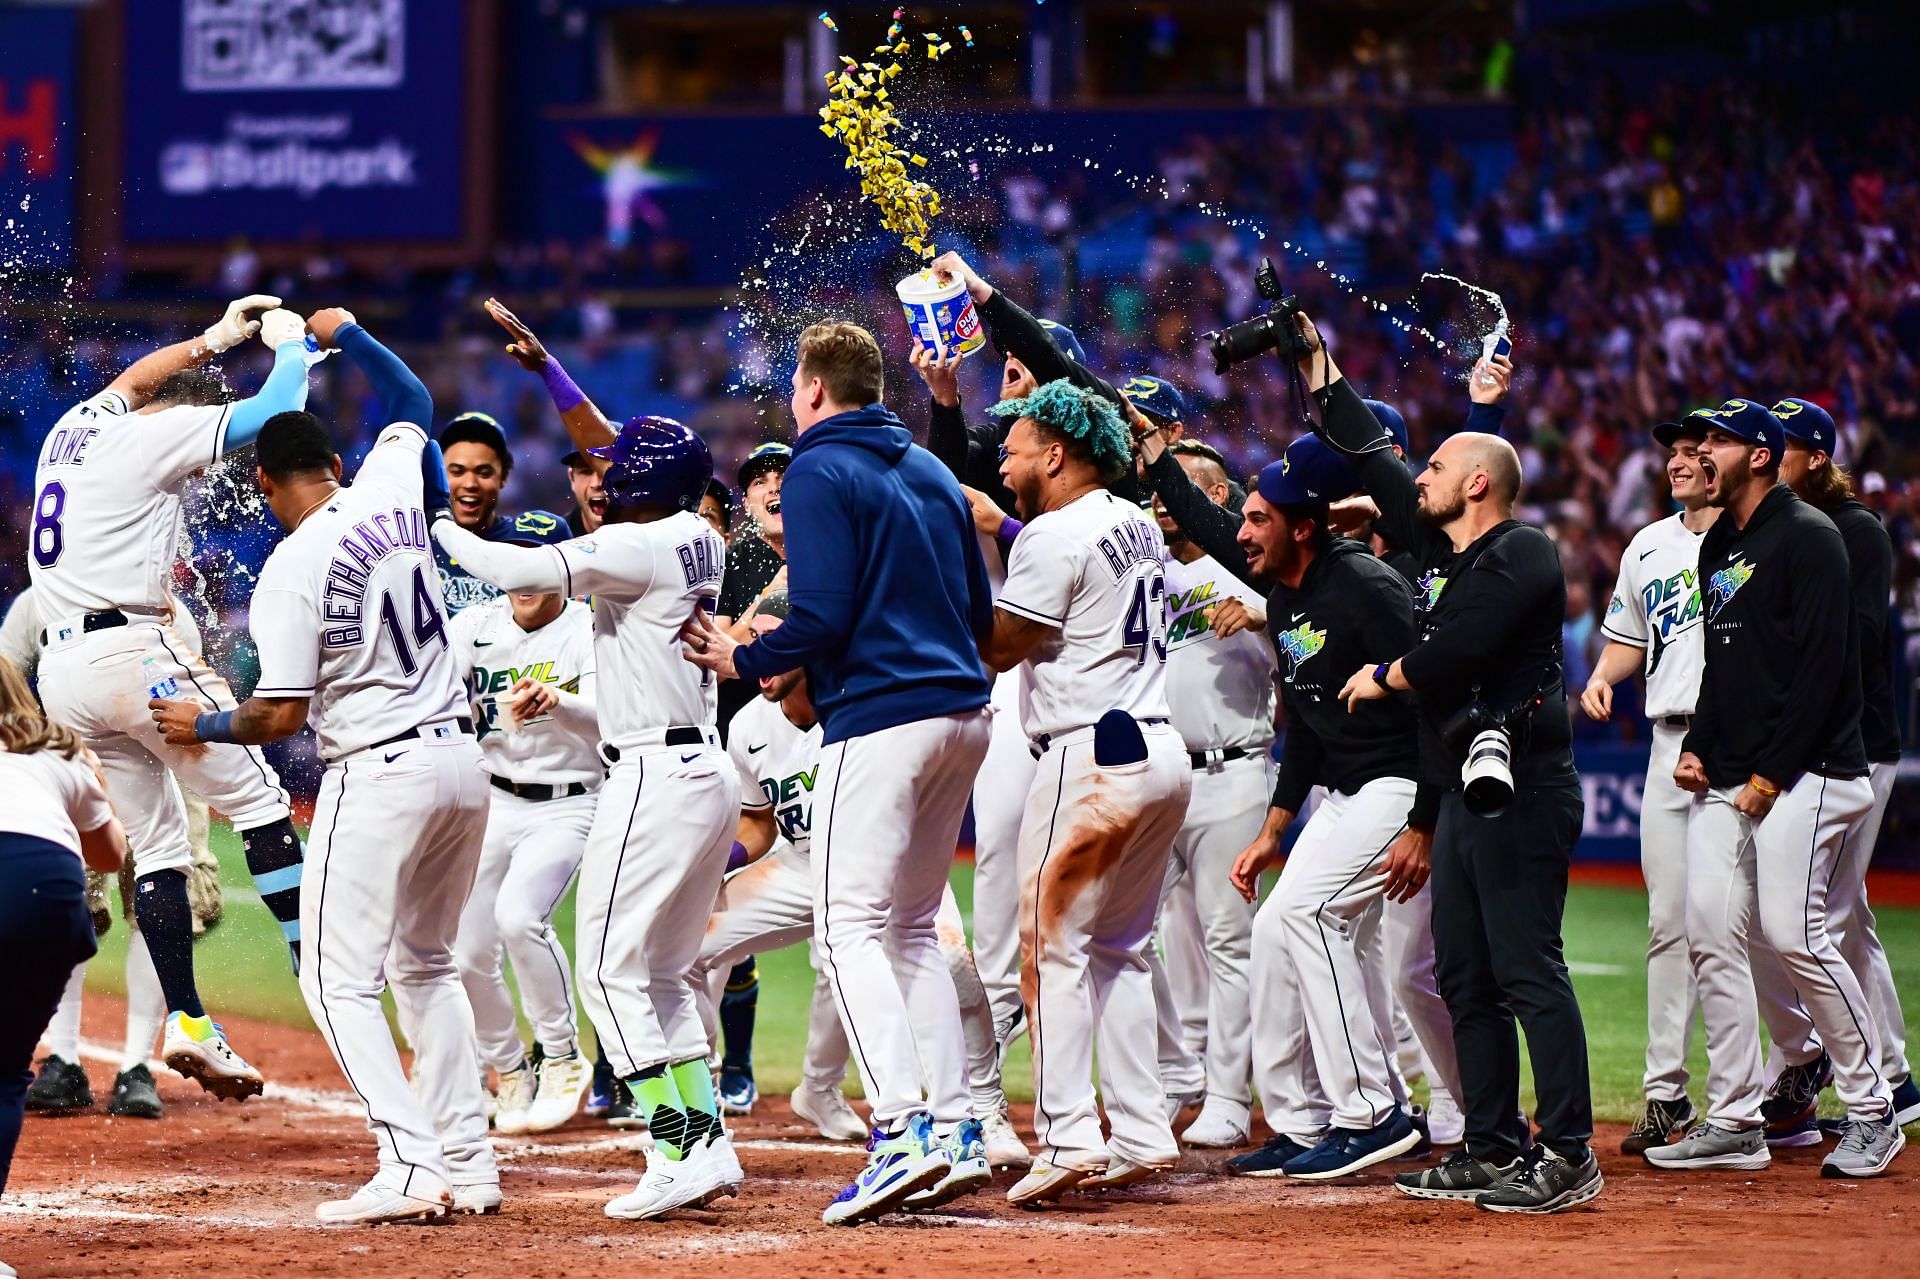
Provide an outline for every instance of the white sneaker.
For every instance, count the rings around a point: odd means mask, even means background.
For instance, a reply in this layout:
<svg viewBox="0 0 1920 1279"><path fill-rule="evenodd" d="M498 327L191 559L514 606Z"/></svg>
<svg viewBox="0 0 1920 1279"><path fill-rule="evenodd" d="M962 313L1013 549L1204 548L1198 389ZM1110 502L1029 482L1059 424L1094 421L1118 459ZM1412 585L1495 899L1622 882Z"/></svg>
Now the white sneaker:
<svg viewBox="0 0 1920 1279"><path fill-rule="evenodd" d="M207 1091L223 1099L240 1100L259 1095L264 1087L261 1073L244 1061L228 1044L220 1027L206 1018L189 1018L177 1011L169 1014L166 1020L162 1056L167 1065L184 1077L197 1081Z"/></svg>
<svg viewBox="0 0 1920 1279"><path fill-rule="evenodd" d="M543 1058L537 1067L537 1078L531 1103L526 1109L521 1132L536 1133L551 1131L561 1127L573 1118L592 1083L593 1066L576 1051L564 1056Z"/></svg>
<svg viewBox="0 0 1920 1279"><path fill-rule="evenodd" d="M1430 1093L1430 1103L1426 1110L1430 1141L1435 1146L1452 1146L1464 1143L1465 1131L1465 1116L1452 1096L1445 1088L1433 1087Z"/></svg>
<svg viewBox="0 0 1920 1279"><path fill-rule="evenodd" d="M610 1201L604 1208L605 1215L615 1219L648 1220L700 1201L710 1188L701 1166L694 1159L670 1160L657 1149L649 1149L646 1156L646 1170L634 1191Z"/></svg>
<svg viewBox="0 0 1920 1279"><path fill-rule="evenodd" d="M1168 1120L1170 1124L1177 1120L1181 1110L1188 1106L1203 1104L1206 1095L1203 1087L1190 1090L1179 1090L1168 1092L1165 1097Z"/></svg>
<svg viewBox="0 0 1920 1279"><path fill-rule="evenodd" d="M11 1266L3 1261L0 1261L0 1279L18 1279L17 1271Z"/></svg>
<svg viewBox="0 0 1920 1279"><path fill-rule="evenodd" d="M466 1215L492 1215L499 1212L503 1202L503 1196L498 1181L452 1186L452 1213Z"/></svg>
<svg viewBox="0 0 1920 1279"><path fill-rule="evenodd" d="M995 1169L1027 1170L1032 1165L1032 1156L1012 1125L1007 1105L1004 1101L997 1107L986 1111L981 1120L988 1163Z"/></svg>
<svg viewBox="0 0 1920 1279"><path fill-rule="evenodd" d="M723 1131L703 1144L700 1153L710 1172L710 1188L703 1194L702 1203L710 1203L722 1197L737 1197L744 1181L744 1172L728 1134Z"/></svg>
<svg viewBox="0 0 1920 1279"><path fill-rule="evenodd" d="M325 1224L350 1224L369 1225L406 1221L444 1221L453 1207L452 1191L442 1184L431 1189L415 1183L414 1193L408 1194L377 1177L347 1199L325 1202L316 1207L316 1219ZM430 1179L417 1172L410 1179L416 1183Z"/></svg>
<svg viewBox="0 0 1920 1279"><path fill-rule="evenodd" d="M1043 1158L1034 1162L1028 1174L1008 1192L1008 1200L1014 1207L1037 1208L1042 1204L1058 1198L1084 1181L1090 1175L1086 1170L1057 1167Z"/></svg>
<svg viewBox="0 0 1920 1279"><path fill-rule="evenodd" d="M1115 1158L1104 1172L1088 1176L1078 1184L1081 1190L1109 1190L1133 1185L1151 1178L1162 1170L1150 1166L1138 1164L1126 1159Z"/></svg>
<svg viewBox="0 0 1920 1279"><path fill-rule="evenodd" d="M1183 1143L1195 1147L1228 1149L1247 1145L1249 1138L1250 1109L1242 1104L1210 1096L1203 1105L1199 1114L1180 1136Z"/></svg>
<svg viewBox="0 0 1920 1279"><path fill-rule="evenodd" d="M825 1140L844 1142L865 1142L870 1132L839 1088L803 1084L790 1095L791 1106L796 1117L813 1125Z"/></svg>
<svg viewBox="0 0 1920 1279"><path fill-rule="evenodd" d="M536 1069L524 1059L518 1069L500 1072L498 1090L494 1093L495 1103L493 1122L495 1130L503 1134L517 1134L526 1132L530 1109L536 1097Z"/></svg>

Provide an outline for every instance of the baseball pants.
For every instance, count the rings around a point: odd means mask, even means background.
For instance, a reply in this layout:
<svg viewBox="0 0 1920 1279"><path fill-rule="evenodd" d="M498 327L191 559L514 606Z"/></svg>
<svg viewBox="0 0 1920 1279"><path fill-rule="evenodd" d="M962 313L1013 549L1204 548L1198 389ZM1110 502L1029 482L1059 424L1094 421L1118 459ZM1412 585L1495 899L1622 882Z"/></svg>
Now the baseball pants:
<svg viewBox="0 0 1920 1279"><path fill-rule="evenodd" d="M1451 1016L1438 988L1432 920L1431 884L1426 885L1409 901L1384 903L1380 928L1384 951L1384 962L1390 988L1389 1003L1409 1025L1428 1079L1431 1096L1442 1093L1459 1098L1459 1072ZM1397 1063L1401 1068L1404 1091L1405 1068L1399 1017L1390 1022Z"/></svg>
<svg viewBox="0 0 1920 1279"><path fill-rule="evenodd" d="M1163 1088L1168 1098L1186 1098L1204 1093L1207 1085L1204 1052L1206 1047L1207 961L1192 881L1185 875L1175 879L1164 885L1155 931L1145 951L1155 995L1157 1058Z"/></svg>
<svg viewBox="0 0 1920 1279"><path fill-rule="evenodd" d="M108 791L126 831L138 876L165 870L187 871L193 863L187 809L168 772L229 819L235 830L248 830L289 817L288 796L258 747L222 744L179 747L166 744L148 708L150 686L170 678L178 685L177 697L195 699L218 710L232 710L237 704L229 688L171 624L144 620L48 644L39 666L39 691L49 716L74 728L99 756Z"/></svg>
<svg viewBox="0 0 1920 1279"><path fill-rule="evenodd" d="M1184 744L1169 727L1144 726L1145 757L1128 763L1096 763L1092 728L1055 738L1042 756L1022 827L1022 983L1029 1014L1036 1098L1035 1127L1047 1159L1059 1167L1101 1171L1117 1156L1146 1167L1169 1167L1178 1157L1156 1061L1154 991L1146 955L1172 845L1185 819L1193 780ZM1104 1141L1092 1077L1098 1037L1100 1088L1112 1136Z"/></svg>
<svg viewBox="0 0 1920 1279"><path fill-rule="evenodd" d="M1192 771L1192 788L1186 819L1174 842L1167 875L1169 888L1182 879L1190 886L1204 964L1197 1008L1203 1013L1205 1082L1208 1098L1246 1108L1251 1106L1250 966L1254 909L1231 884L1230 875L1236 857L1259 832L1266 814L1272 779L1264 749L1257 754ZM1168 952L1169 979L1175 974L1172 946ZM1183 997L1178 982L1172 982L1176 998Z"/></svg>
<svg viewBox="0 0 1920 1279"><path fill-rule="evenodd" d="M403 1190L422 1172L454 1186L498 1182L479 1077L473 1017L452 952L480 855L491 793L476 742L465 734L451 733L393 748L354 753L329 763L316 800L301 905L304 957L299 980L310 1014L363 1106L377 1143L382 1180ZM391 988L402 1033L415 1048L412 1088L381 1006L382 989Z"/></svg>
<svg viewBox="0 0 1920 1279"><path fill-rule="evenodd" d="M547 1057L562 1057L577 1052L577 1017L568 958L553 928L551 917L579 869L596 808L595 793L541 801L525 799L494 789L484 841L472 891L459 924L455 957L473 1012L482 1065L503 1072L520 1068L528 1055L520 1036L514 1002L502 970L503 955L511 961L522 1004L537 1041Z"/></svg>
<svg viewBox="0 0 1920 1279"><path fill-rule="evenodd" d="M1005 1036L1023 1012L1020 993L1018 912L1020 889L1018 846L1020 823L1036 766L1021 726L1021 673L1017 668L997 676L992 691L993 720L988 748L973 784L974 858L972 955L999 1035Z"/></svg>
<svg viewBox="0 0 1920 1279"><path fill-rule="evenodd" d="M602 785L580 872L577 900L576 954L581 998L616 1076L627 1080L652 1066L704 1058L709 1047L694 996L692 972L720 886L739 813L739 774L711 734L709 744L623 753Z"/></svg>
<svg viewBox="0 0 1920 1279"><path fill-rule="evenodd" d="M1708 1119L1732 1130L1761 1126L1765 1076L1755 999L1756 970L1769 962L1764 953L1749 960L1749 942L1761 941L1774 952L1832 1059L1836 1091L1853 1119L1881 1119L1891 1112L1891 1087L1879 1068L1879 1041L1866 997L1828 930L1826 888L1850 830L1873 806L1873 789L1867 778L1827 778L1809 771L1784 790L1758 824L1732 806L1737 788L1715 788L1695 800L1688 832L1688 935L1707 1031L1709 1056Z"/></svg>
<svg viewBox="0 0 1920 1279"><path fill-rule="evenodd" d="M1330 1126L1359 1131L1384 1122L1405 1099L1395 1062L1381 928L1387 850L1404 829L1415 788L1410 779L1380 778L1352 794L1328 793L1296 840L1276 884L1254 918L1252 933L1253 1043L1268 1127L1311 1147Z"/></svg>
<svg viewBox="0 0 1920 1279"><path fill-rule="evenodd" d="M1688 1041L1699 1001L1687 939L1687 840L1693 795L1674 784L1673 775L1686 729L1653 722L1651 754L1642 795L1640 816L1641 866L1648 895L1649 935L1647 954L1647 1048L1643 1092L1647 1099L1671 1102L1685 1098L1689 1076L1686 1064Z"/></svg>

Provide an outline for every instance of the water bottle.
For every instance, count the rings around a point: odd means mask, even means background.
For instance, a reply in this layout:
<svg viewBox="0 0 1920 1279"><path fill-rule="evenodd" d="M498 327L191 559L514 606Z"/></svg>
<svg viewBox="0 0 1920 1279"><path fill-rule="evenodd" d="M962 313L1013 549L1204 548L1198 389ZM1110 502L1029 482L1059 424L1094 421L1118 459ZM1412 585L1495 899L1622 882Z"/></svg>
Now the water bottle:
<svg viewBox="0 0 1920 1279"><path fill-rule="evenodd" d="M148 656L143 659L142 668L142 676L150 699L171 700L177 696L179 689L177 679L172 675L165 673L154 657Z"/></svg>
<svg viewBox="0 0 1920 1279"><path fill-rule="evenodd" d="M1495 328L1482 339L1483 360L1489 360L1496 355L1509 356L1512 348L1509 336L1509 322L1503 318L1497 322Z"/></svg>

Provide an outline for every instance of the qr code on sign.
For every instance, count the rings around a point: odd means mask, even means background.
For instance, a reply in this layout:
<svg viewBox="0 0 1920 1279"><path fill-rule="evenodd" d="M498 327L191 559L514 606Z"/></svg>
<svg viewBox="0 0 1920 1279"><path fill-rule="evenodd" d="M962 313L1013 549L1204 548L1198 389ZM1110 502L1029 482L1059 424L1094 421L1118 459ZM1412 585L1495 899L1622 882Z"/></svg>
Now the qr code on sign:
<svg viewBox="0 0 1920 1279"><path fill-rule="evenodd" d="M188 91L361 89L394 87L404 80L405 0L185 0L183 7L183 83Z"/></svg>

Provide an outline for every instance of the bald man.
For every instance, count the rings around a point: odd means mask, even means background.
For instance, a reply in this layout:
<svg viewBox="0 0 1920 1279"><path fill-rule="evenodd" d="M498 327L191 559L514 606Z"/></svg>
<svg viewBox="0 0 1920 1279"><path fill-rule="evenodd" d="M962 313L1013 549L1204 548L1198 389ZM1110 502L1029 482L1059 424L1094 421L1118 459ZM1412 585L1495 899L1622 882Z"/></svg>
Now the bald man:
<svg viewBox="0 0 1920 1279"><path fill-rule="evenodd" d="M1467 1144L1435 1167L1396 1178L1397 1189L1417 1198L1470 1200L1490 1211L1548 1214L1591 1201L1604 1185L1591 1151L1592 1119L1584 1025L1565 964L1560 933L1571 850L1585 812L1574 764L1559 645L1567 591L1557 549L1542 532L1513 520L1522 472L1513 447L1496 436L1463 432L1443 442L1416 481L1392 453L1390 435L1372 416L1301 316L1301 330L1313 352L1300 366L1321 406L1327 442L1351 455L1388 538L1415 557L1418 643L1409 653L1385 653L1350 676L1340 695L1350 704L1412 692L1418 709L1420 764L1416 797L1404 831L1382 854L1397 873L1430 867L1438 985L1454 1023ZM1517 1023L1526 1030L1539 1102L1537 1144L1520 1121Z"/></svg>

